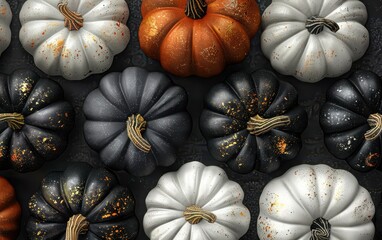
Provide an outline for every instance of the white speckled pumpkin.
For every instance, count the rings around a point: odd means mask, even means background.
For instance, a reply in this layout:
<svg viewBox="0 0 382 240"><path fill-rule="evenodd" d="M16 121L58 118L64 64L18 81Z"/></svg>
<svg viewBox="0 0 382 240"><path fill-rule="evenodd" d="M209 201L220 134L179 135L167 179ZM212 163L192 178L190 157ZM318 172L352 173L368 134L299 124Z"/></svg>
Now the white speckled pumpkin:
<svg viewBox="0 0 382 240"><path fill-rule="evenodd" d="M326 165L300 165L290 169L282 176L273 180L267 184L262 193L259 202L260 208L260 212L257 223L258 236L263 240L268 239L279 240L372 240L374 235L375 230L372 220L375 210L374 204L368 191L359 185L356 178L349 171L333 169Z"/></svg>
<svg viewBox="0 0 382 240"><path fill-rule="evenodd" d="M11 40L11 34L10 25L12 18L12 13L9 4L4 0L0 0L0 56L9 45Z"/></svg>
<svg viewBox="0 0 382 240"><path fill-rule="evenodd" d="M357 60L364 55L369 45L369 34L366 28L363 26L367 20L367 11L365 6L360 0L273 0L271 4L264 12L262 18L262 22L264 30L261 39L261 46L264 54L270 60L273 67L279 72L285 75L291 75L302 81L309 82L316 82L326 77L337 77L349 71L352 65L353 61Z"/></svg>
<svg viewBox="0 0 382 240"><path fill-rule="evenodd" d="M213 166L206 166L198 162L191 162L184 165L176 172L167 173L161 177L157 185L148 195L146 199L147 212L144 217L144 231L151 240L213 240L217 239L232 240L237 240L246 233L249 227L250 219L250 214L248 210L242 203L244 194L239 184L229 180L223 169Z"/></svg>
<svg viewBox="0 0 382 240"><path fill-rule="evenodd" d="M29 53L33 55L36 66L49 75L60 75L69 80L78 80L83 79L91 74L101 73L110 68L114 56L125 49L130 39L130 32L126 24L129 14L129 10L125 0L27 0L23 6L19 15L22 26L20 33L20 40L23 46Z"/></svg>

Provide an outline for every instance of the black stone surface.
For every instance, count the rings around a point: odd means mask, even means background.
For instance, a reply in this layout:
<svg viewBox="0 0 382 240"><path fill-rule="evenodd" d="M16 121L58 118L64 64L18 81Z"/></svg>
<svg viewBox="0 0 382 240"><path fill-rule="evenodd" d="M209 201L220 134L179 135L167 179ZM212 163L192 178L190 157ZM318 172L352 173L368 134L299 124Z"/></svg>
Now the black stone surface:
<svg viewBox="0 0 382 240"><path fill-rule="evenodd" d="M260 32L253 40L250 54L243 62L227 67L223 73L218 76L208 79L194 77L184 78L171 77L175 82L185 88L189 95L189 102L188 109L193 118L193 132L187 143L179 150L177 163L168 168L159 168L151 176L139 178L131 176L124 172L117 173L122 184L130 187L136 199L136 213L141 224L137 240L148 240L143 231L142 220L146 211L145 204L145 198L148 193L156 184L161 175L166 172L177 170L183 163L191 161L200 161L208 165L217 165L224 168L231 179L240 183L245 193L245 199L244 203L250 210L252 218L249 230L242 240L258 239L256 231L256 221L259 209L258 204L258 199L264 186L273 178L282 174L291 167L302 163L313 164L323 163L335 168L347 169L356 176L362 186L369 190L376 206L381 202L382 178L382 172L376 170L366 173L359 173L351 169L344 160L340 160L333 157L324 146L322 130L320 128L318 118L320 107L325 100L325 93L327 88L339 79L326 79L314 84L303 83L291 77L279 76L284 80L295 86L299 93L299 103L308 111L309 121L308 126L302 135L303 141L303 147L297 158L283 164L281 169L269 175L255 171L245 175L236 174L227 167L215 161L208 153L205 142L199 130L198 121L203 105L203 97L213 85L224 80L227 75L236 71L242 71L251 72L261 68L271 69L269 62L261 52L259 42ZM102 166L97 154L88 147L84 140L83 133L83 124L85 119L82 110L83 102L88 93L97 87L100 79L105 74L93 75L82 81L69 81L59 77L50 77L64 87L66 99L72 103L76 112L76 125L70 136L68 148L60 158L52 162L47 163L37 171L25 174L20 174L10 170L6 171L0 171L0 175L9 179L16 189L18 199L21 203L23 212L22 219L21 233L18 239L26 239L25 224L29 215L27 205L30 196L39 189L41 181L48 172L58 170L63 170L73 162L78 161L87 162L94 166ZM164 71L157 62L146 57L139 47L138 36L138 30L141 19L140 8L141 0L127 0L131 12L128 24L132 34L132 38L126 50L115 57L114 62L109 72L120 71L129 66L139 66L151 71ZM353 64L353 69L364 69L373 71L382 76L382 0L363 0L369 12L369 19L367 23L371 40L369 49L362 59ZM0 72L8 74L19 68L28 68L34 70L44 77L49 77L36 68L33 62L33 57L22 48L18 35L21 26L18 17L19 12L25 0L7 0L10 4L13 12L12 29L12 42L10 46L0 57ZM262 11L270 4L271 0L260 0L259 4ZM375 239L382 239L382 236L376 236ZM350 75L346 73L343 77Z"/></svg>

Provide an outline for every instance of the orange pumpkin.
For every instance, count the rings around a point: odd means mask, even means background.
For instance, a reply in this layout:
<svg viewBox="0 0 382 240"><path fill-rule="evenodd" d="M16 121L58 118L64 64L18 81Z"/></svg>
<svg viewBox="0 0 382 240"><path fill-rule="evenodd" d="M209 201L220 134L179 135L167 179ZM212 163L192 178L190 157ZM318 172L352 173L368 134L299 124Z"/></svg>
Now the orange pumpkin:
<svg viewBox="0 0 382 240"><path fill-rule="evenodd" d="M21 208L18 202L17 202L14 189L6 179L0 177L0 240L9 240L16 239L19 232L19 227L21 211Z"/></svg>
<svg viewBox="0 0 382 240"><path fill-rule="evenodd" d="M224 68L226 64L242 61L249 51L250 47L250 40L256 33L260 24L260 15L259 8L255 0L143 0L141 8L143 19L139 29L139 37L140 45L145 54L154 59L160 60L164 69L176 75L184 77L192 75L197 75L203 77L208 77L219 74Z"/></svg>

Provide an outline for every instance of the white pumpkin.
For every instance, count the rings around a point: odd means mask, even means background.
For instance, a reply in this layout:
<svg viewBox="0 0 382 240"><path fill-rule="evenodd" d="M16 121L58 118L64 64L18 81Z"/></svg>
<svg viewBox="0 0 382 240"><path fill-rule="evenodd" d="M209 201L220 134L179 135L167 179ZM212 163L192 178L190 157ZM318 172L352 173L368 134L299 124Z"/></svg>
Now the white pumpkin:
<svg viewBox="0 0 382 240"><path fill-rule="evenodd" d="M375 210L374 204L368 191L359 185L356 178L349 171L332 169L326 165L301 165L289 169L284 175L269 182L264 189L259 200L260 212L257 222L258 237L262 240L268 239L277 240L369 240L373 239L375 229L372 220Z"/></svg>
<svg viewBox="0 0 382 240"><path fill-rule="evenodd" d="M274 69L285 75L291 75L302 81L309 82L316 82L326 77L336 77L345 73L351 69L352 63L362 57L365 53L369 45L369 34L366 28L363 26L367 20L367 11L365 6L360 0L273 0L269 7L265 10L262 16L262 22L264 30L261 37L261 47L264 54L271 62Z"/></svg>
<svg viewBox="0 0 382 240"><path fill-rule="evenodd" d="M101 73L110 68L114 56L125 49L130 39L130 32L126 24L129 14L129 10L125 0L27 0L24 4L20 12L20 19L22 26L20 33L20 40L23 46L29 53L33 55L36 66L49 75L60 75L69 80L78 80L83 79L91 74Z"/></svg>
<svg viewBox="0 0 382 240"><path fill-rule="evenodd" d="M0 55L2 54L9 45L11 40L11 32L10 25L12 18L12 13L9 4L4 0L0 0Z"/></svg>
<svg viewBox="0 0 382 240"><path fill-rule="evenodd" d="M167 173L161 177L157 185L148 195L146 199L147 212L144 217L144 230L146 234L152 240L218 240L222 239L229 240L237 240L246 233L249 227L250 219L250 214L248 210L242 203L244 195L243 191L239 184L229 180L223 169L215 166L206 166L198 162L191 162L184 165L176 172Z"/></svg>

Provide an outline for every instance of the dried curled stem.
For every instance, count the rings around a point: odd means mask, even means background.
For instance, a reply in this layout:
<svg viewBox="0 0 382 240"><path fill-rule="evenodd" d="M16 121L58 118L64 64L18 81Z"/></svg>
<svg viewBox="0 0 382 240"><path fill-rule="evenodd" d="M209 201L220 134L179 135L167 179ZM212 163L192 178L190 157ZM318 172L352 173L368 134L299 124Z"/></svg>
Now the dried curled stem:
<svg viewBox="0 0 382 240"><path fill-rule="evenodd" d="M379 113L374 113L376 114L371 114L367 120L368 124L369 124L370 128L364 135L364 136L367 141L371 141L379 137L382 131L382 115Z"/></svg>
<svg viewBox="0 0 382 240"><path fill-rule="evenodd" d="M185 11L186 16L193 19L199 19L203 18L206 14L207 10L207 5L205 1L206 0L188 0L187 3Z"/></svg>
<svg viewBox="0 0 382 240"><path fill-rule="evenodd" d="M314 220L311 226L311 236L310 240L328 240L330 239L331 231L330 233L331 227L329 221L321 217Z"/></svg>
<svg viewBox="0 0 382 240"><path fill-rule="evenodd" d="M144 131L146 127L146 122L143 117L139 114L135 115L134 114L128 118L127 123L127 131L129 139L131 140L135 147L144 152L147 153L151 150L151 146L147 140L143 138L142 133L142 131Z"/></svg>
<svg viewBox="0 0 382 240"><path fill-rule="evenodd" d="M187 221L191 224L197 224L203 220L203 219L209 222L210 223L214 223L216 220L216 215L199 207L195 205L194 205L187 207L185 211L184 212L184 216L186 220Z"/></svg>
<svg viewBox="0 0 382 240"><path fill-rule="evenodd" d="M19 130L23 127L25 123L24 120L24 116L19 113L1 113L0 116L0 122L3 121L7 122L8 126L13 130Z"/></svg>
<svg viewBox="0 0 382 240"><path fill-rule="evenodd" d="M69 9L67 5L67 1L60 1L58 5L58 8L61 13L65 18L64 26L68 28L70 31L75 30L77 31L84 26L83 25L84 20L81 14L75 12Z"/></svg>
<svg viewBox="0 0 382 240"><path fill-rule="evenodd" d="M78 240L80 234L86 234L88 231L89 227L89 223L83 215L79 214L72 216L68 221L67 223L66 234L65 240Z"/></svg>
<svg viewBox="0 0 382 240"><path fill-rule="evenodd" d="M321 33L324 29L324 27L327 27L330 31L335 32L336 32L340 29L338 24L335 22L329 19L318 17L312 17L308 19L307 18L305 27L308 29L309 33L317 35L317 34Z"/></svg>
<svg viewBox="0 0 382 240"><path fill-rule="evenodd" d="M252 134L258 136L267 132L275 128L289 125L291 121L290 122L290 118L287 116L278 116L267 119L262 117L258 115L254 116L256 117L251 117L247 124L247 130Z"/></svg>

